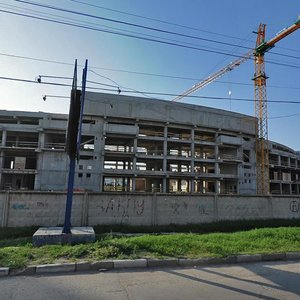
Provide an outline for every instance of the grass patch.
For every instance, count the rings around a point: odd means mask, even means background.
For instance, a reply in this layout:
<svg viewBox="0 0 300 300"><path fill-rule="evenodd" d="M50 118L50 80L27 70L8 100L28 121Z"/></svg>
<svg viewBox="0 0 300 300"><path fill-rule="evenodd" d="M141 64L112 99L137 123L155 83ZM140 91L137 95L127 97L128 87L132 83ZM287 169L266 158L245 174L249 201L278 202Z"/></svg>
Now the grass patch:
<svg viewBox="0 0 300 300"><path fill-rule="evenodd" d="M108 234L97 235L96 243L73 245L75 246L63 245L49 245L37 248L33 248L31 244L31 237L19 237L15 239L6 239L0 240L0 266L4 267L21 268L31 264L39 264L52 263L60 261L92 261L111 258L175 258L223 257L230 255L241 254L271 253L300 251L300 227L279 227L277 228L263 228L231 233L211 233L207 234L191 233L161 234L146 234L139 236L115 236Z"/></svg>

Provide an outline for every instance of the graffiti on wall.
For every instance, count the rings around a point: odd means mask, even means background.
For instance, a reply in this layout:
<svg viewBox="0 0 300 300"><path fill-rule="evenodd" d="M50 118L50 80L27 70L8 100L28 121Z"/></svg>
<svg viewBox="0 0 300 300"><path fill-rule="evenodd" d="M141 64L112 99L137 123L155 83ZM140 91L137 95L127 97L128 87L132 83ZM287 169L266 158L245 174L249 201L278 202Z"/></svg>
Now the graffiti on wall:
<svg viewBox="0 0 300 300"><path fill-rule="evenodd" d="M29 208L30 207L25 204L21 203L13 203L12 205L12 209L17 210L28 210Z"/></svg>
<svg viewBox="0 0 300 300"><path fill-rule="evenodd" d="M38 201L36 204L37 207L40 208L48 208L48 202L46 201Z"/></svg>
<svg viewBox="0 0 300 300"><path fill-rule="evenodd" d="M170 203L171 211L172 215L181 215L179 214L183 213L188 210L188 206L189 206L187 202L183 201L184 202L173 201Z"/></svg>
<svg viewBox="0 0 300 300"><path fill-rule="evenodd" d="M300 203L297 201L294 200L290 202L290 206L288 207L290 207L290 211L294 213L299 212L300 208Z"/></svg>
<svg viewBox="0 0 300 300"><path fill-rule="evenodd" d="M198 207L198 211L200 215L208 215L209 213L207 208L206 205L202 204L199 204Z"/></svg>
<svg viewBox="0 0 300 300"><path fill-rule="evenodd" d="M212 210L208 208L210 206L206 204L208 203L202 203L204 202L199 203L184 201L177 201L173 200L175 201L169 202L169 203L171 210L171 214L174 216L184 215L188 215L197 213L200 215L209 215Z"/></svg>
<svg viewBox="0 0 300 300"><path fill-rule="evenodd" d="M262 203L257 204L253 203L254 204L250 204L246 203L248 204L230 204L226 206L225 207L225 211L230 215L242 217L248 217L250 216L255 217L259 217L262 213L267 211L267 207Z"/></svg>
<svg viewBox="0 0 300 300"><path fill-rule="evenodd" d="M34 207L39 208L48 208L48 202L46 201L38 201L34 203L12 203L11 208L14 210L28 210L34 208Z"/></svg>
<svg viewBox="0 0 300 300"><path fill-rule="evenodd" d="M129 216L139 216L143 215L145 206L144 199L130 199L132 198L122 199L119 198L117 199L112 198L108 200L103 200L98 206L97 204L97 208L100 208L101 212L101 213L113 215L115 217L129 218Z"/></svg>

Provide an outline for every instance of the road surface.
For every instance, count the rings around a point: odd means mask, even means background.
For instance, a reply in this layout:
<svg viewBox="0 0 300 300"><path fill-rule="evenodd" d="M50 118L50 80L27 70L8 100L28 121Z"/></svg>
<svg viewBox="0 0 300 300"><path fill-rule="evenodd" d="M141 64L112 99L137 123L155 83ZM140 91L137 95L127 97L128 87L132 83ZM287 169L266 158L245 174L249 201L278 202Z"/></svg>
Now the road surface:
<svg viewBox="0 0 300 300"><path fill-rule="evenodd" d="M235 265L209 266L205 267L183 268L120 270L90 273L79 273L52 275L19 276L0 278L0 299L18 299L22 300L33 299L53 300L80 299L88 300L97 299L121 300L146 299L161 299L165 300L174 299L214 299L286 299L300 299L300 261L286 262L269 262Z"/></svg>

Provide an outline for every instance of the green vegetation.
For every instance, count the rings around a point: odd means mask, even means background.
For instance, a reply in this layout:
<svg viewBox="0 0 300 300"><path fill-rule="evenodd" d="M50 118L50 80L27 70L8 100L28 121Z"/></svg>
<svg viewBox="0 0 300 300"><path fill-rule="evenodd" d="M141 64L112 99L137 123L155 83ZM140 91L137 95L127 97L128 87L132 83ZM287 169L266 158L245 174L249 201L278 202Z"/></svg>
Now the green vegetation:
<svg viewBox="0 0 300 300"><path fill-rule="evenodd" d="M254 229L247 231L241 231L233 233L211 233L207 234L191 233L161 234L146 234L138 236L115 236L111 234L97 234L97 239L95 243L70 246L68 245L50 245L37 248L33 248L31 244L31 234L26 236L25 230L19 234L14 234L14 238L8 238L0 230L0 237L6 237L2 239L0 238L0 266L4 266L14 268L21 268L29 265L73 261L92 261L111 258L175 258L224 257L237 254L274 253L300 251L300 227L279 227L277 228L268 228ZM31 232L28 228L28 233Z"/></svg>

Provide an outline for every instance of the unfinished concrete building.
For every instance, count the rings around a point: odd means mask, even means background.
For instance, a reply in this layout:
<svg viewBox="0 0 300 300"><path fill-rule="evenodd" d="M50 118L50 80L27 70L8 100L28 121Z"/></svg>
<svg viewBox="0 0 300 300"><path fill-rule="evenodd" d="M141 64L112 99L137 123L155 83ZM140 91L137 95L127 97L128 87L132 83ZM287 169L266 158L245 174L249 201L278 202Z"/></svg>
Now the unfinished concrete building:
<svg viewBox="0 0 300 300"><path fill-rule="evenodd" d="M300 155L299 151L295 151L288 147L278 143L272 142L269 143L270 151L269 159L270 167L270 194L278 194L299 195L300 191L299 187L300 179Z"/></svg>
<svg viewBox="0 0 300 300"><path fill-rule="evenodd" d="M117 95L87 92L86 98L80 158L76 168L75 181L75 189L99 192L106 191L169 193L185 192L190 193L213 193L256 194L255 159L255 118L246 115L195 105L159 100ZM65 152L65 138L67 123L67 115L59 114L7 111L0 111L0 128L1 146L0 167L0 189L67 190L68 157ZM275 179L276 172L271 164L271 192L286 194L299 193L298 175L300 170L300 156L282 145L285 150L279 154L276 170L284 167L291 175L288 189L283 181L287 178L284 171ZM271 147L270 161L274 160L276 154L275 147ZM289 168L282 165L285 161L288 156Z"/></svg>

